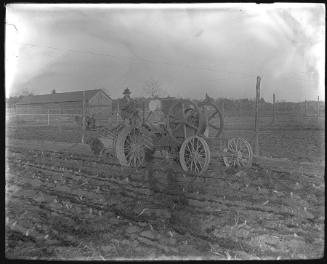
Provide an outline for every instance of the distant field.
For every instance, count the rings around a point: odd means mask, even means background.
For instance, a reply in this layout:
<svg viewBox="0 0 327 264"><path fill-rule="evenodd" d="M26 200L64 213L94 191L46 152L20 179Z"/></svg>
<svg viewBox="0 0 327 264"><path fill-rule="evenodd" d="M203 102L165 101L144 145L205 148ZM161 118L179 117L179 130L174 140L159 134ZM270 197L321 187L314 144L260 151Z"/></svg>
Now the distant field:
<svg viewBox="0 0 327 264"><path fill-rule="evenodd" d="M295 129L299 130L306 129L314 129L325 130L325 117L323 112L319 118L315 116L309 116L305 117L302 113L297 114L295 113L278 113L274 123L272 121L272 116L266 115L262 114L259 118L259 129L262 130L285 129ZM6 122L7 126L48 126L48 121L51 126L76 126L75 117L74 115L50 115L49 120L47 114L42 115L6 115ZM225 113L224 124L225 129L250 130L254 130L254 114L248 113L243 113L239 116L231 113ZM108 125L115 121L115 115L113 114L111 118L107 120L97 120L97 123L103 125ZM149 120L155 120L151 114ZM145 113L144 116L146 119L149 113ZM140 118L144 115L140 112Z"/></svg>
<svg viewBox="0 0 327 264"><path fill-rule="evenodd" d="M259 116L259 154L263 156L286 158L299 161L322 161L325 157L325 117L304 117L303 115L283 114L279 114L273 124L271 116ZM40 118L24 116L24 119L9 119L6 123L6 134L8 138L39 140L48 140L52 141L76 143L81 142L82 132L72 117L58 116L51 117L50 126L47 126L47 116L40 116ZM255 137L254 128L254 117L249 115L247 116L229 116L227 112L224 121L224 131L222 137L226 140L231 137L240 136L248 140L254 148ZM116 121L101 120L97 120L97 124L106 126L113 125ZM86 139L97 134L93 131L86 131Z"/></svg>
<svg viewBox="0 0 327 264"><path fill-rule="evenodd" d="M285 114L277 117L274 123L272 123L272 117L268 116L260 117L259 120L259 129L262 130L282 129L305 130L309 129L320 130L325 130L325 117L305 117L301 115L295 116L297 115L289 115ZM224 119L225 129L241 129L239 130L247 129L254 130L254 116L226 116Z"/></svg>
<svg viewBox="0 0 327 264"><path fill-rule="evenodd" d="M10 138L22 139L39 140L47 140L61 142L67 142L76 143L81 142L82 132L81 128L74 126L64 126L60 127L56 126L26 126L22 127L8 127L6 130L6 136ZM87 131L85 135L89 136L96 134L92 131Z"/></svg>
<svg viewBox="0 0 327 264"><path fill-rule="evenodd" d="M325 130L321 129L314 129L311 127L300 129L295 129L294 125L288 124L279 129L278 126L271 130L266 129L259 133L259 147L260 155L265 156L272 157L287 158L291 160L302 161L315 161L320 162L325 159ZM52 141L76 143L81 142L82 132L80 128L76 126L25 126L23 127L7 127L6 132L6 136L9 138L39 140L48 140ZM231 118L227 118L225 128L222 137L227 140L228 139L237 136L243 137L249 141L254 149L255 133L251 130L252 122L247 125L246 119L240 119L234 118L233 123ZM86 139L91 136L96 136L95 131L86 131ZM242 124L236 120L242 121L245 128L241 129L236 129L240 124Z"/></svg>

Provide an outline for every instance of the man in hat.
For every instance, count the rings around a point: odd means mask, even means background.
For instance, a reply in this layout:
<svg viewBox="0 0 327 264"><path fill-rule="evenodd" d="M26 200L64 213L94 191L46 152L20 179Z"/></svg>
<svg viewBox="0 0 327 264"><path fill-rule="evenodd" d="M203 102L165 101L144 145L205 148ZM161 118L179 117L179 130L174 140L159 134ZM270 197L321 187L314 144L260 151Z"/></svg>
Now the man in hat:
<svg viewBox="0 0 327 264"><path fill-rule="evenodd" d="M130 95L131 93L128 87L123 91L124 98L123 96L123 100L124 99L128 102L131 100Z"/></svg>
<svg viewBox="0 0 327 264"><path fill-rule="evenodd" d="M121 115L123 119L123 120L127 120L132 124L138 112L137 105L135 101L131 99L130 95L131 93L129 89L130 88L126 88L123 93L124 97L120 100L121 111Z"/></svg>

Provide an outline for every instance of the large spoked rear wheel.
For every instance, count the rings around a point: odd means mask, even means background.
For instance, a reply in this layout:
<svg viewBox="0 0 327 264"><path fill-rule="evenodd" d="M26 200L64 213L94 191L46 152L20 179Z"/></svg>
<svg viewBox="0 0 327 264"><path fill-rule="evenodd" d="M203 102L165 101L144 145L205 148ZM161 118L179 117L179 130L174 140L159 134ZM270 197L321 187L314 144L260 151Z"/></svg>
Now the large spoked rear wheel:
<svg viewBox="0 0 327 264"><path fill-rule="evenodd" d="M145 146L143 136L139 128L137 127L133 127L125 126L119 133L117 137L115 146L116 156L122 166L134 167L135 168L141 167L144 165L145 157Z"/></svg>
<svg viewBox="0 0 327 264"><path fill-rule="evenodd" d="M217 106L217 105L212 102L206 102L199 104L199 106L204 114L204 115L206 119L206 123L207 133L208 131L207 137L214 137L218 138L221 134L223 130L224 124L224 122L222 114Z"/></svg>
<svg viewBox="0 0 327 264"><path fill-rule="evenodd" d="M206 141L202 137L196 136L190 136L184 141L181 147L179 152L180 162L181 166L184 171L189 172L196 175L200 175L204 173L208 168L210 161L210 152L209 147Z"/></svg>
<svg viewBox="0 0 327 264"><path fill-rule="evenodd" d="M231 167L248 168L252 166L253 157L253 153L251 145L243 138L239 137L235 138L231 138L228 142L227 148L224 149L224 155L223 160L226 167Z"/></svg>

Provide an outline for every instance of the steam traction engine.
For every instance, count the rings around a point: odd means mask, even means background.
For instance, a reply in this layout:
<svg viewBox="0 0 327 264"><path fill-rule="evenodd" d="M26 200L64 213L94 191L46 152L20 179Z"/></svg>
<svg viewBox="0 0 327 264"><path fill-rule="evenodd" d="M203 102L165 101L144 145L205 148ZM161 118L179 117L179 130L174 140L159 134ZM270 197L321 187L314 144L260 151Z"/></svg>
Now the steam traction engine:
<svg viewBox="0 0 327 264"><path fill-rule="evenodd" d="M203 174L209 166L211 154L208 142L217 141L223 130L223 118L221 113L210 97L206 96L205 100L198 104L186 99L166 98L154 99L149 102L149 112L141 118L138 109L131 110L129 117L124 120L115 127L111 129L103 128L99 131L101 136L91 141L90 146L94 153L103 157L111 158L116 157L122 166L137 167L142 167L145 163L145 159L147 155L152 155L157 150L167 154L179 162L184 171L197 175ZM251 145L244 139L239 137L228 140L226 148L221 152L223 161L226 166L251 167L253 155Z"/></svg>

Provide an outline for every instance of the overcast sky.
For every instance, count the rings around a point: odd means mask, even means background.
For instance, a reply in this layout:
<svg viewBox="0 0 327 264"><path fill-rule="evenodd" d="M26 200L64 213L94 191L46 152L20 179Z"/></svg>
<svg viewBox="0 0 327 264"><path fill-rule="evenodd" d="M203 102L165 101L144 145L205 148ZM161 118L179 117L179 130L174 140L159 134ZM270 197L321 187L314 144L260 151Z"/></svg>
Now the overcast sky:
<svg viewBox="0 0 327 264"><path fill-rule="evenodd" d="M160 83L163 95L197 98L203 98L206 92L212 97L239 98L255 98L256 75L262 76L261 87L261 95L266 101L271 101L274 92L278 100L299 101L319 98L324 101L325 91L324 83L325 75L325 9L323 4L289 5L222 4L208 5L159 6L83 5L49 5L13 4L6 6L6 97L19 94L25 90L38 94L45 94L54 89L58 92L73 91L102 88L113 98L121 97L124 88L129 87L133 96L146 96L144 86L150 80Z"/></svg>

